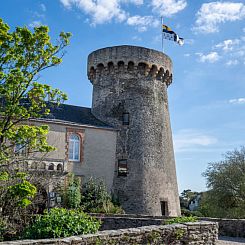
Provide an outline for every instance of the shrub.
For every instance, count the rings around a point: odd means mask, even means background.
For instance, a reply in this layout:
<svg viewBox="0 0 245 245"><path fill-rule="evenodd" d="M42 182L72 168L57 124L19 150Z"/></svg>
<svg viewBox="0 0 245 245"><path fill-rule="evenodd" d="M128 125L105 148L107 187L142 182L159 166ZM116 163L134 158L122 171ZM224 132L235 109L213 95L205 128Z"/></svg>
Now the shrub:
<svg viewBox="0 0 245 245"><path fill-rule="evenodd" d="M83 234L93 233L97 232L100 226L100 221L90 216L79 210L67 210L63 208L53 208L49 212L45 211L43 215L38 215L32 224L24 230L23 234L23 238L33 239L48 238L57 238Z"/></svg>
<svg viewBox="0 0 245 245"><path fill-rule="evenodd" d="M111 196L107 191L105 184L103 181L97 181L91 178L84 185L82 189L83 191L81 201L82 208L85 212L100 213L118 213L116 214L124 213L123 209L115 203L114 204Z"/></svg>
<svg viewBox="0 0 245 245"><path fill-rule="evenodd" d="M205 216L198 210L194 210L196 211L192 211L192 216L203 217Z"/></svg>
<svg viewBox="0 0 245 245"><path fill-rule="evenodd" d="M114 204L110 201L106 201L108 202L103 205L103 206L95 208L91 208L89 211L89 212L94 213L102 213L119 214L123 214L124 212L124 211L121 207Z"/></svg>
<svg viewBox="0 0 245 245"><path fill-rule="evenodd" d="M183 208L181 210L181 215L184 216L188 216L186 217L193 216L204 217L204 216L201 212L196 210L197 211L191 211L187 209Z"/></svg>
<svg viewBox="0 0 245 245"><path fill-rule="evenodd" d="M6 224L5 220L0 217L0 242L3 241L5 233L7 228L7 224Z"/></svg>
<svg viewBox="0 0 245 245"><path fill-rule="evenodd" d="M165 221L165 224L172 224L181 223L192 222L196 222L198 221L197 217L193 216L188 216L190 217L181 216L183 217L178 217L170 219Z"/></svg>

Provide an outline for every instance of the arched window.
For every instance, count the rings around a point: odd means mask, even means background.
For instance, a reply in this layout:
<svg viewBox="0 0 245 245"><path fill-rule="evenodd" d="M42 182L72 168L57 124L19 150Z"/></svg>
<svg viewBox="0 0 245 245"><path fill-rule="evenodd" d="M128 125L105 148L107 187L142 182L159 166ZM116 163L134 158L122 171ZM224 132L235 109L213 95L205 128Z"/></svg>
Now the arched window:
<svg viewBox="0 0 245 245"><path fill-rule="evenodd" d="M58 164L57 167L57 171L62 171L63 169L62 164Z"/></svg>
<svg viewBox="0 0 245 245"><path fill-rule="evenodd" d="M71 134L69 140L69 160L72 161L79 161L80 159L80 138L79 136L75 134Z"/></svg>
<svg viewBox="0 0 245 245"><path fill-rule="evenodd" d="M51 163L48 168L48 170L54 170L54 165L55 164Z"/></svg>

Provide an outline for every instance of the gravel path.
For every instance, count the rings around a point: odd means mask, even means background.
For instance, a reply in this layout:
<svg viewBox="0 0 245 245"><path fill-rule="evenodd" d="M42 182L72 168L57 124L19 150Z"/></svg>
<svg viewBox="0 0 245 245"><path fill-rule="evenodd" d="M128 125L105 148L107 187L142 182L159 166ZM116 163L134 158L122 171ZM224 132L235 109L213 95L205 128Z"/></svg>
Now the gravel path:
<svg viewBox="0 0 245 245"><path fill-rule="evenodd" d="M228 237L227 237L223 236L224 237L219 237L219 239L217 245L239 245L243 244L244 245L245 243L245 238Z"/></svg>

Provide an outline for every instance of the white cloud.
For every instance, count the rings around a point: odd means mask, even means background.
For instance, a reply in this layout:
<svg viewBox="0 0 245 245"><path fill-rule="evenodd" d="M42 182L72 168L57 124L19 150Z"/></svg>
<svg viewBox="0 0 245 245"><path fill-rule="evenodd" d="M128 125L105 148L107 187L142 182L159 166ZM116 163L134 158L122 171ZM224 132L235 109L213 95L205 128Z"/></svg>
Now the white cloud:
<svg viewBox="0 0 245 245"><path fill-rule="evenodd" d="M213 63L217 62L220 58L220 57L217 52L211 52L207 54L206 55L202 53L197 53L195 54L199 56L199 61L203 63L206 62Z"/></svg>
<svg viewBox="0 0 245 245"><path fill-rule="evenodd" d="M142 39L142 38L136 35L137 36L133 36L132 39L132 40L137 41L141 41Z"/></svg>
<svg viewBox="0 0 245 245"><path fill-rule="evenodd" d="M94 25L107 23L113 20L120 22L124 22L129 25L134 27L140 32L144 32L150 27L156 27L160 25L160 21L152 16L142 16L138 15L132 16L124 9L124 5L132 4L138 6L142 5L144 2L144 0L60 0L64 7L69 9L73 8L77 8L89 16L87 19L90 24Z"/></svg>
<svg viewBox="0 0 245 245"><path fill-rule="evenodd" d="M60 0L60 2L65 6L63 7L70 8L71 6L71 4L75 3L75 1L71 2L73 1L67 0Z"/></svg>
<svg viewBox="0 0 245 245"><path fill-rule="evenodd" d="M184 42L185 40L185 44L193 45L195 41L194 39L185 39Z"/></svg>
<svg viewBox="0 0 245 245"><path fill-rule="evenodd" d="M142 5L144 3L143 0L121 0L121 2L130 3L132 3L136 5Z"/></svg>
<svg viewBox="0 0 245 245"><path fill-rule="evenodd" d="M155 25L155 20L154 22L153 17L149 16L142 17L138 16L129 17L129 13L126 12L122 7L123 4L133 4L138 6L144 4L143 0L59 0L65 7L69 9L73 7L78 8L89 16L90 23L93 25L106 23L112 21L110 20L115 20L119 22L125 21L128 19L127 23L131 25L136 25L140 31L145 31L147 26L149 25L148 21L153 20L153 25ZM147 23L144 25L143 21L144 19Z"/></svg>
<svg viewBox="0 0 245 245"><path fill-rule="evenodd" d="M162 35L160 34L158 35L156 35L152 37L152 44L159 44L159 41L160 43L162 39Z"/></svg>
<svg viewBox="0 0 245 245"><path fill-rule="evenodd" d="M230 2L216 1L217 2L203 3L199 11L196 13L197 19L195 23L195 27L192 29L198 32L207 33L211 33L218 32L219 30L219 24L224 23L228 21L232 21L241 20L245 18L245 5L242 3L234 3Z"/></svg>
<svg viewBox="0 0 245 245"><path fill-rule="evenodd" d="M188 53L184 54L185 57L189 57L192 56Z"/></svg>
<svg viewBox="0 0 245 245"><path fill-rule="evenodd" d="M131 26L136 26L139 32L143 32L147 30L149 26L152 27L156 27L160 25L160 23L158 19L157 21L154 17L150 16L141 16L137 15L135 16L129 17L127 20L127 24Z"/></svg>
<svg viewBox="0 0 245 245"><path fill-rule="evenodd" d="M218 53L219 51L220 56L222 56L225 61L225 65L228 66L232 66L244 63L245 57L245 38L243 37L239 38L233 39L228 39L221 42L213 46L213 49L217 50Z"/></svg>
<svg viewBox="0 0 245 245"><path fill-rule="evenodd" d="M240 41L239 39L232 39L234 40L229 39L228 40L224 40L224 41L216 45L215 44L215 48L221 48L224 52L225 50L225 52L234 50L235 47L239 45Z"/></svg>
<svg viewBox="0 0 245 245"><path fill-rule="evenodd" d="M30 27L32 28L37 27L42 25L41 21L34 21L30 23L29 26Z"/></svg>
<svg viewBox="0 0 245 245"><path fill-rule="evenodd" d="M245 98L239 98L237 99L233 99L229 100L229 103L234 104L245 104Z"/></svg>
<svg viewBox="0 0 245 245"><path fill-rule="evenodd" d="M239 62L238 60L228 60L226 63L227 66L234 66L240 63Z"/></svg>
<svg viewBox="0 0 245 245"><path fill-rule="evenodd" d="M152 0L151 3L152 7L153 5L153 10L161 15L161 16L166 17L170 17L175 14L183 10L187 5L187 1L185 0Z"/></svg>
<svg viewBox="0 0 245 245"><path fill-rule="evenodd" d="M185 130L181 130L177 133L173 135L174 148L176 152L185 151L189 151L193 148L200 147L206 147L210 145L212 145L218 142L217 138L214 137L205 133L200 132L196 130L190 129L183 129Z"/></svg>
<svg viewBox="0 0 245 245"><path fill-rule="evenodd" d="M47 11L46 10L46 6L42 3L41 5L40 3L40 7L43 12Z"/></svg>
<svg viewBox="0 0 245 245"><path fill-rule="evenodd" d="M72 8L73 6L76 7L81 10L87 14L91 17L91 23L94 25L109 22L113 19L120 22L124 21L127 17L127 13L121 8L121 1L119 0L102 0L98 1L92 0L60 0L63 5L67 8ZM134 3L139 3L139 1L130 1Z"/></svg>

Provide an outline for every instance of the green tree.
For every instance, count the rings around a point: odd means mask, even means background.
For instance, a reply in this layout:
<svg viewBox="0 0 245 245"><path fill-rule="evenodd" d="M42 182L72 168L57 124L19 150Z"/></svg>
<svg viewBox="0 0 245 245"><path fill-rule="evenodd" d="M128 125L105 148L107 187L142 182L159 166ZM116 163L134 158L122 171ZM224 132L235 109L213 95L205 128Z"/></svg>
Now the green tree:
<svg viewBox="0 0 245 245"><path fill-rule="evenodd" d="M200 210L203 213L207 216L218 217L245 218L245 147L241 147L240 149L227 152L224 156L224 159L218 162L209 163L207 170L205 171L203 175L207 180L207 186L209 190L205 195L202 200Z"/></svg>
<svg viewBox="0 0 245 245"><path fill-rule="evenodd" d="M49 35L49 28L46 26L35 27L33 32L26 27L18 27L14 30L10 32L10 27L0 19L0 205L4 211L4 199L9 198L15 199L16 204L22 207L29 205L31 198L35 195L36 189L28 180L28 176L22 172L21 164L32 154L36 152L41 152L45 153L54 150L54 147L49 145L47 141L48 126L44 125L36 126L30 124L30 119L35 118L39 118L48 115L50 111L48 107L51 105L56 105L66 99L66 95L58 89L55 89L40 80L40 72L47 69L58 65L62 62L62 58L64 54L64 49L69 43L70 33L61 32L55 46L51 43ZM27 154L22 158L16 146L25 148Z"/></svg>
<svg viewBox="0 0 245 245"><path fill-rule="evenodd" d="M182 208L184 208L188 209L189 203L190 205L190 201L194 199L198 194L198 192L194 192L189 189L185 190L183 190L183 191L180 195L180 204Z"/></svg>
<svg viewBox="0 0 245 245"><path fill-rule="evenodd" d="M54 89L50 86L44 83L38 81L40 72L51 67L56 66L62 62L63 51L64 47L68 45L69 41L70 33L61 32L58 42L54 46L50 41L48 26L35 27L33 32L25 27L18 27L11 33L9 26L0 19L0 111L1 120L0 123L0 163L5 164L12 160L13 150L14 145L18 144L28 147L29 151L47 152L53 150L53 147L48 145L46 138L48 131L48 126L35 126L25 125L30 118L39 118L50 113L47 107L47 102L58 103L66 98L66 95L58 89Z"/></svg>

